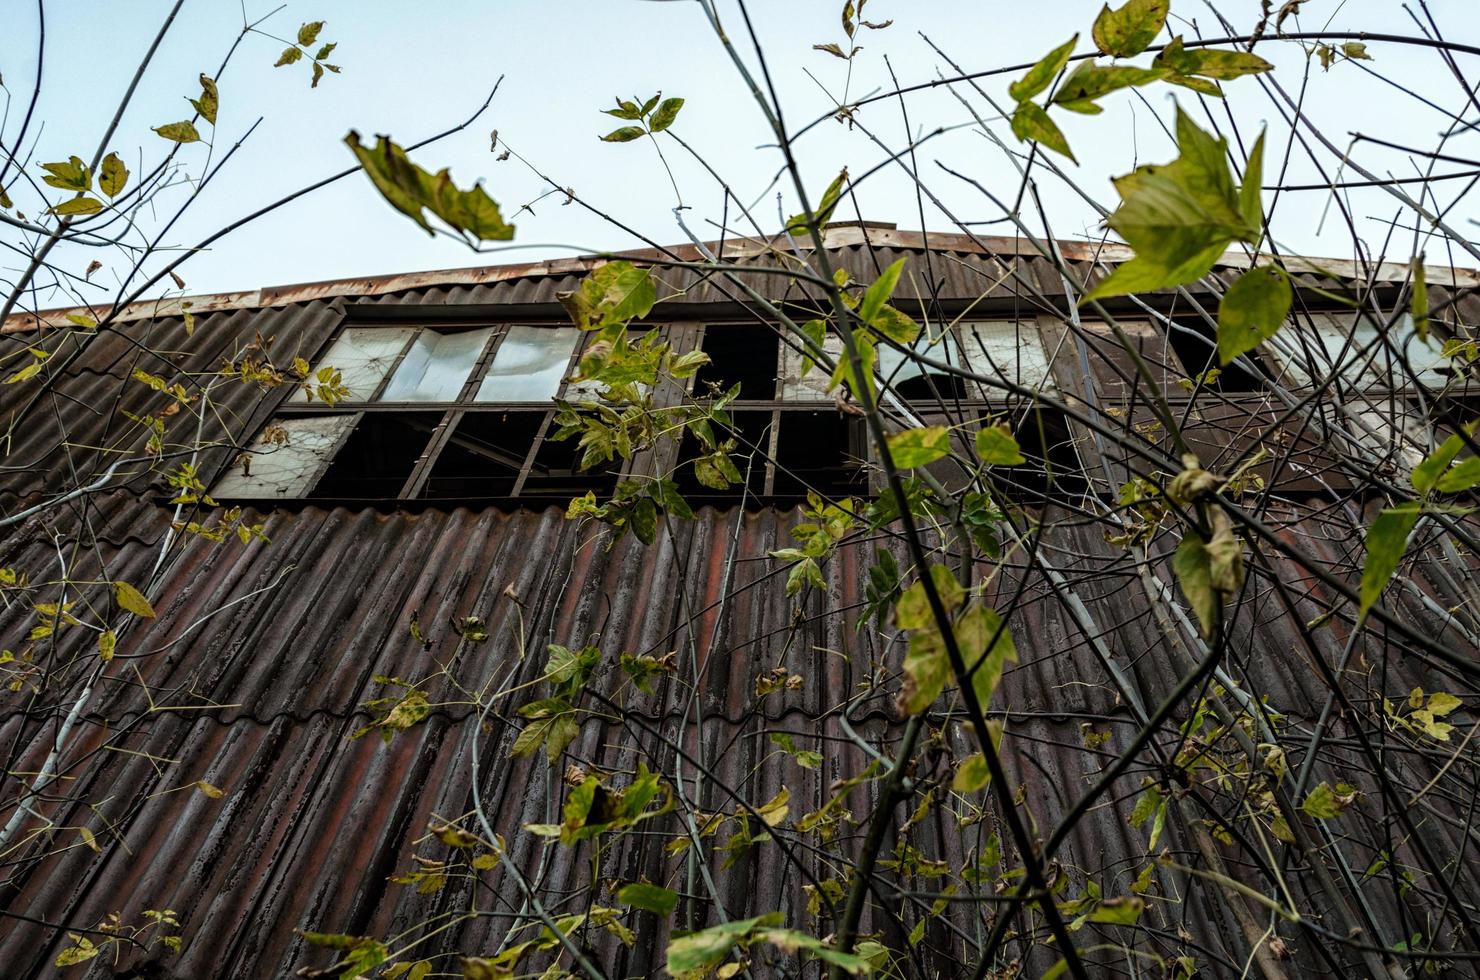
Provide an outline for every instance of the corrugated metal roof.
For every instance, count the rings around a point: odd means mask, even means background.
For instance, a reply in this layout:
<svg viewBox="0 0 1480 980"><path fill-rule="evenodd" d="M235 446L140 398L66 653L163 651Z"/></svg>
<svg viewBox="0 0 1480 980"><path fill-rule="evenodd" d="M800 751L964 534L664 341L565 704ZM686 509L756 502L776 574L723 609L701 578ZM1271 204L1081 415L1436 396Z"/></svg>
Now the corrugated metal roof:
<svg viewBox="0 0 1480 980"><path fill-rule="evenodd" d="M103 853L77 845L34 866L12 857L3 905L48 922L91 924L113 910L133 919L146 907L181 910L185 949L158 966L167 976L267 976L331 961L296 937L294 930L389 935L468 901L458 884L427 897L385 879L410 868L413 853L441 857L442 845L418 843L430 814L453 817L470 811L472 739L482 750L481 794L520 867L555 895L585 879L585 863L519 829L551 818L562 792L541 758L510 763L503 756L520 727L500 713L482 730L451 686L433 685L434 717L389 743L346 738L369 718L362 703L382 692L375 675L420 676L433 662L407 629L413 611L442 651L452 617L482 616L491 638L463 653L461 673L474 682L533 683L543 670L543 644L597 642L607 654L680 651L699 681L672 678L630 703L643 724L670 735L696 710L713 779L764 801L787 782L799 813L821 806L830 782L857 773L866 762L827 709L866 679L870 663L898 666L899 646L853 626L874 544L848 545L826 568L829 590L798 607L772 584L785 571L766 553L785 542L793 514L704 510L645 548L629 537L608 552L600 535L554 511L384 513L310 508L264 514L269 543L218 546L193 536L174 545L155 590L158 618L129 633L123 645L155 695L192 711L156 712L138 685L117 680L92 705L87 737L66 762L108 741L117 752L75 770L77 795L104 801L96 812L54 812L58 824L93 826ZM1008 673L996 703L1008 706L1009 755L1035 820L1050 825L1134 727L1104 668L1060 598L1037 577L1012 624L1023 660ZM1186 654L1158 621L1131 560L1092 529L1065 525L1048 534L1043 553L1071 578L1115 660L1153 705L1186 670ZM1228 668L1296 728L1312 723L1326 700L1292 620L1256 579ZM94 500L87 539L61 542L77 582L99 576L144 582L165 542L166 514L120 493ZM1125 886L1143 865L1144 835L1124 822L1143 771L1126 775L1120 803L1084 822L1059 857L1068 875ZM801 923L805 901L798 873L764 852L721 879L731 918L780 909ZM590 719L571 752L577 762L627 772L639 757L671 774L675 760L640 728L612 729ZM9 976L37 975L67 942L58 931L14 921L0 923L0 956ZM628 838L604 860L604 875L669 881L683 862L663 855L664 836ZM1328 568L1355 568L1357 548L1338 520L1305 514L1297 544ZM1159 910L1210 949L1242 947L1223 932L1218 903L1194 888L1190 907ZM10 535L2 560L40 580L56 574L57 547L29 528ZM611 975L651 976L667 941L664 925L633 949L597 944ZM424 952L495 950L502 935L500 919L475 919L440 935ZM818 772L760 764L771 731L788 730L825 757ZM926 828L924 852L960 867L978 840L946 818ZM897 730L889 685L861 701L853 722L885 744ZM37 769L51 737L10 713L0 725L0 743L22 738L19 768ZM1315 618L1326 610L1327 590L1291 562L1275 565ZM802 691L757 701L754 678L779 663L806 679ZM1385 686L1444 688L1412 659L1392 663ZM15 605L0 615L0 646L19 648L31 623ZM1340 842L1354 868L1370 865L1382 838L1355 833ZM1422 786L1443 760L1394 759L1394 774ZM61 659L91 650L96 637L74 629L56 645ZM987 597L1005 604L1023 571L1011 561ZM1082 747L1082 721L1116 734L1101 754ZM1365 642L1350 680L1358 686L1385 651ZM1460 848L1464 829L1429 823L1435 847ZM1342 628L1318 632L1324 656L1337 663L1344 638ZM1397 597L1405 612L1437 633L1441 627L1416 601ZM1418 573L1414 579L1445 608L1461 600ZM218 803L186 788L201 778L228 791ZM619 698L620 672L602 673L596 689ZM1366 898L1394 916L1387 889L1374 884ZM960 758L971 748L949 724L946 743ZM1192 861L1189 841L1169 830L1168 845ZM1474 868L1456 870L1465 893L1477 894ZM1296 944L1298 963L1318 970L1314 951ZM1332 765L1356 751L1336 738ZM972 909L961 906L957 924L974 930ZM863 815L870 790L852 808Z"/></svg>

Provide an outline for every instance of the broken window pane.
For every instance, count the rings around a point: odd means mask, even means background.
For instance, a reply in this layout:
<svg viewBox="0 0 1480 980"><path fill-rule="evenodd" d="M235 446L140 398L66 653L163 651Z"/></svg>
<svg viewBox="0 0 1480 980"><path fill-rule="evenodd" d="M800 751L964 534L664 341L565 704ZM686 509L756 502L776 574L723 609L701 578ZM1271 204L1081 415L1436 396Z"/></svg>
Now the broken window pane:
<svg viewBox="0 0 1480 980"><path fill-rule="evenodd" d="M343 383L351 393L343 401L364 401L372 398L416 328L408 327L367 327L345 329L315 367L331 367L340 371Z"/></svg>
<svg viewBox="0 0 1480 980"><path fill-rule="evenodd" d="M515 326L510 328L495 351L493 359L474 397L478 402L516 402L545 401L556 396L565 377L568 364L579 340L580 331L573 327L549 327Z"/></svg>
<svg viewBox="0 0 1480 980"><path fill-rule="evenodd" d="M802 352L788 344L782 347L781 398L788 401L831 401L832 397L827 391L830 380L830 371L819 365L809 364ZM829 332L824 338L823 349L834 360L843 357L843 348L841 336ZM805 376L802 371L807 368Z"/></svg>
<svg viewBox="0 0 1480 980"><path fill-rule="evenodd" d="M1347 385L1359 388L1402 388L1408 385L1408 372L1397 362L1396 353L1402 351L1421 385L1441 388L1448 380L1449 360L1442 355L1440 341L1431 335L1427 341L1420 340L1414 331L1411 317L1405 313L1393 326L1389 338L1391 344L1379 341L1379 326L1365 315L1358 319L1350 314L1316 314L1309 319L1314 331L1304 327L1283 330L1272 341L1285 366L1284 383L1301 386L1324 381L1337 372Z"/></svg>
<svg viewBox="0 0 1480 980"><path fill-rule="evenodd" d="M927 366L887 344L879 343L876 372L883 382L893 388L896 395L904 400L950 400L967 397L965 382L960 376ZM911 347L917 355L958 368L965 366L954 335L950 333L933 333L927 325Z"/></svg>
<svg viewBox="0 0 1480 980"><path fill-rule="evenodd" d="M478 330L444 333L423 329L397 369L380 400L387 401L432 401L449 402L456 401L493 331L492 327Z"/></svg>
<svg viewBox="0 0 1480 980"><path fill-rule="evenodd" d="M223 498L305 497L316 475L329 459L334 449L356 421L354 413L330 416L278 418L268 425L253 443L216 483L212 495Z"/></svg>
<svg viewBox="0 0 1480 980"><path fill-rule="evenodd" d="M441 411L426 412L367 412L336 454L332 463L312 490L311 497L321 499L370 500L395 499L399 496L444 415Z"/></svg>
<svg viewBox="0 0 1480 980"><path fill-rule="evenodd" d="M1036 327L1019 321L1003 320L966 323L959 326L960 341L967 368L974 373L990 377L1002 377L1023 386L1052 392L1055 387L1050 374L1048 362ZM982 386L982 397L1003 397L1004 391Z"/></svg>

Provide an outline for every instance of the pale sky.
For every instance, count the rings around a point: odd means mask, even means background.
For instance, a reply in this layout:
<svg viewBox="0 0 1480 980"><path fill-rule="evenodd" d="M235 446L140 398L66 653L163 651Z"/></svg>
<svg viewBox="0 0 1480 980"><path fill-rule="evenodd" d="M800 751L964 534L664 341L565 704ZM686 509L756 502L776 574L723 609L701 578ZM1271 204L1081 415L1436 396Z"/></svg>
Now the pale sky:
<svg viewBox="0 0 1480 980"><path fill-rule="evenodd" d="M519 227L514 250L480 256L449 240L433 240L382 202L362 175L354 175L234 234L181 270L191 293L346 277L487 264L632 246L637 240L577 205L552 196L515 215L544 189L529 168L489 153L490 129L528 161L620 221L664 244L686 239L673 217L674 193L650 141L604 144L596 136L624 123L599 113L617 96L680 95L688 101L674 128L750 203L768 232L797 207L788 183L767 190L782 161L759 114L695 2L454 0L417 4L384 0L293 0L262 27L286 38L305 20L327 20L321 40L339 42L331 59L344 69L310 90L308 62L274 69L281 43L256 35L246 37L223 78L215 160L261 116L262 122L165 241L182 246L292 190L352 163L342 140L350 128L410 143L469 115L501 75L505 79L490 109L466 131L413 155L431 171L447 165L460 186L479 180ZM886 54L903 85L928 81L949 68L919 35L923 32L969 72L1033 60L1079 31L1084 52L1099 0L869 0L867 17L896 21L887 31L861 32L850 90L853 98L890 87ZM1308 116L1342 149L1359 132L1434 151L1450 113L1474 122L1480 111L1433 50L1372 41L1369 62L1312 67L1297 44L1267 41L1260 48L1288 93L1304 96ZM45 93L25 148L36 176L43 161L90 155L170 3L159 0L66 0L47 5ZM189 117L198 72L213 72L243 23L236 0L187 0L111 145L135 172L160 158L169 146L148 127ZM1095 200L1114 207L1110 176L1176 155L1162 127L1177 99L1207 125L1193 93L1156 84L1144 96L1116 92L1098 117L1057 115L1081 163L1060 162ZM827 112L848 66L811 45L842 41L838 3L753 0L749 6L792 128ZM999 219L1001 213L978 192L940 168L941 163L1011 197L1017 174L956 98L940 90L910 97L910 132L954 127L916 152L925 180L963 220ZM1283 194L1273 220L1286 248L1350 258L1350 237L1326 191ZM886 156L863 132L828 120L796 147L809 185L817 195L844 164L860 175ZM1307 0L1296 29L1419 33L1402 4L1391 0ZM35 5L9 0L0 70L11 99L5 133L12 138L34 77ZM704 238L714 237L723 199L712 179L676 143L663 145L689 209L684 220ZM917 229L921 220L912 183L893 165L858 186L865 217ZM1289 133L1256 81L1244 78L1228 86L1240 132L1247 143L1269 123L1268 184ZM1043 169L1037 177L1056 235L1097 236L1098 217L1080 196ZM1379 249L1389 220L1411 229L1412 217L1380 189L1349 193L1364 238ZM1429 5L1449 41L1480 44L1474 0L1431 0ZM897 100L866 106L859 119L896 150L907 135ZM1174 0L1173 29L1190 37L1223 35L1207 3ZM1374 171L1408 178L1418 172L1409 155L1365 144L1352 157ZM1228 0L1217 5L1242 32L1258 19L1258 0ZM961 91L1000 139L1021 148L979 94ZM1472 238L1480 208L1467 196L1446 218ZM1473 129L1443 145L1446 154L1480 159L1480 136ZM737 5L721 0L720 9L735 43L749 47ZM1298 148L1285 182L1315 182L1316 170ZM1445 208L1470 184L1461 178L1431 185ZM1415 245L1412 230L1395 235L1388 252L1404 262ZM926 201L924 226L953 232L951 221ZM1005 103L1010 74L982 81L984 91ZM1438 108L1426 107L1363 69L1395 79ZM197 173L207 149L199 144L181 156ZM119 257L106 253L96 281L108 282ZM10 279L22 259L7 248L0 262ZM1460 55L1464 70L1480 80L1480 58ZM273 9L248 0L249 19ZM16 229L5 227L0 240L19 245ZM1439 173L1477 169L1446 161ZM979 227L983 234L1010 233L997 223ZM183 185L164 200L185 200ZM71 303L60 294L42 306Z"/></svg>

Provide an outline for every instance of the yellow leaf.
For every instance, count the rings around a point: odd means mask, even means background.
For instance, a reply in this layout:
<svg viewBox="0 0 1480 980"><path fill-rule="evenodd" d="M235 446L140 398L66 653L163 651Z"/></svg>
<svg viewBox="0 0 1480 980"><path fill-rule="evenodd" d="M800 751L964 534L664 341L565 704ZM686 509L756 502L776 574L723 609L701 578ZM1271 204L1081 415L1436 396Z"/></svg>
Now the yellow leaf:
<svg viewBox="0 0 1480 980"><path fill-rule="evenodd" d="M223 790L204 780L198 780L194 785L202 794L212 799L220 799L225 795Z"/></svg>
<svg viewBox="0 0 1480 980"><path fill-rule="evenodd" d="M100 635L98 643L100 656L104 662L112 661L116 647L117 639L116 633L112 630L108 630Z"/></svg>
<svg viewBox="0 0 1480 980"><path fill-rule="evenodd" d="M87 827L79 827L78 832L85 844L96 853L101 853L101 849L97 842L93 833Z"/></svg>
<svg viewBox="0 0 1480 980"><path fill-rule="evenodd" d="M144 595L131 585L118 580L114 585L116 601L120 608L144 618L155 618L156 614L153 608Z"/></svg>

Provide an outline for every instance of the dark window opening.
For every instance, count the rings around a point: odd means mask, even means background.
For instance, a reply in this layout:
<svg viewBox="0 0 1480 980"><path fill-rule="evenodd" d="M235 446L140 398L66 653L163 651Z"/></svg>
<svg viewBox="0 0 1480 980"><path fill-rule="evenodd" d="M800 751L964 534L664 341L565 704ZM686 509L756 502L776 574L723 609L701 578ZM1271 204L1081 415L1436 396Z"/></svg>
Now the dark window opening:
<svg viewBox="0 0 1480 980"><path fill-rule="evenodd" d="M844 416L835 411L782 412L778 434L773 496L779 498L804 499L809 489L834 500L850 496L867 496L869 490L866 433L859 419Z"/></svg>
<svg viewBox="0 0 1480 980"><path fill-rule="evenodd" d="M432 467L422 497L444 499L474 499L511 497L531 446L545 420L545 412L469 412L461 418Z"/></svg>
<svg viewBox="0 0 1480 980"><path fill-rule="evenodd" d="M1219 373L1215 379L1204 384L1205 389L1223 392L1245 392L1258 391L1264 388L1263 380L1259 373L1250 370L1235 362L1222 366L1218 361L1216 336L1212 327L1200 317L1175 318L1168 328L1169 343L1189 378L1195 381L1202 372L1217 368ZM1262 368L1255 352L1250 350L1242 358Z"/></svg>
<svg viewBox="0 0 1480 980"><path fill-rule="evenodd" d="M707 395L715 385L722 393L738 383L741 387L739 400L773 400L776 396L779 347L779 338L773 329L757 325L705 327L701 349L710 356L710 363L698 371L693 392L699 396Z"/></svg>
<svg viewBox="0 0 1480 980"><path fill-rule="evenodd" d="M895 386L896 394L902 399L909 402L942 401L948 403L967 399L966 382L961 376L931 373L914 376L899 382Z"/></svg>
<svg viewBox="0 0 1480 980"><path fill-rule="evenodd" d="M728 453L743 482L722 489L706 486L696 476L694 460L709 452L690 431L686 431L680 445L679 464L672 478L683 496L696 506L701 503L737 503L747 489L752 498L764 495L772 413L768 411L731 411L732 426L728 428L716 424L712 426L715 437L721 444L732 437L738 444Z"/></svg>
<svg viewBox="0 0 1480 980"><path fill-rule="evenodd" d="M1064 413L1045 406L1040 406L1023 414L1014 424L1014 435L1026 463L1017 466L992 468L993 477L1005 488L1022 494L1021 502L1031 504L1034 498L1046 495L1061 497L1082 495L1089 490L1086 473ZM993 420L983 416L982 425L993 424Z"/></svg>
<svg viewBox="0 0 1480 980"><path fill-rule="evenodd" d="M319 499L393 499L398 497L443 417L442 412L417 412L413 413L367 413L356 426L312 492L311 497Z"/></svg>
<svg viewBox="0 0 1480 980"><path fill-rule="evenodd" d="M580 440L577 435L561 441L554 441L549 438L560 427L551 423L535 455L520 493L522 497L556 498L563 502L592 490L600 500L609 497L616 487L620 456L609 463L598 463L586 471L579 470L578 465L584 451L579 444Z"/></svg>

